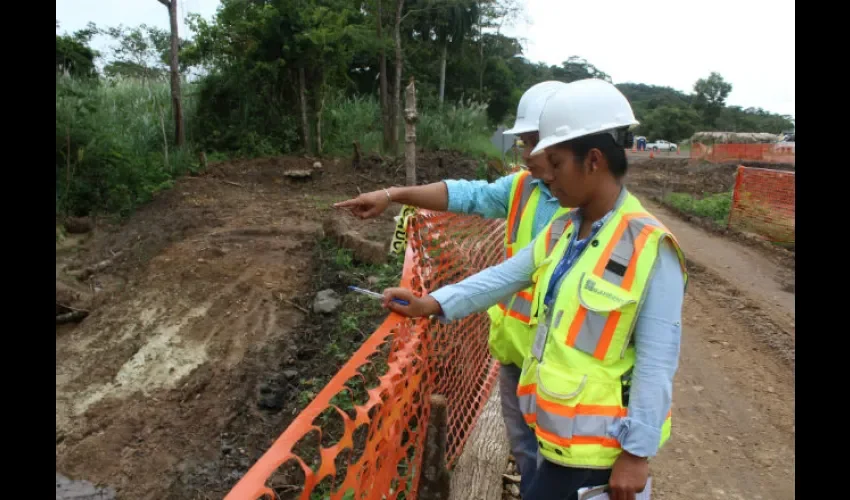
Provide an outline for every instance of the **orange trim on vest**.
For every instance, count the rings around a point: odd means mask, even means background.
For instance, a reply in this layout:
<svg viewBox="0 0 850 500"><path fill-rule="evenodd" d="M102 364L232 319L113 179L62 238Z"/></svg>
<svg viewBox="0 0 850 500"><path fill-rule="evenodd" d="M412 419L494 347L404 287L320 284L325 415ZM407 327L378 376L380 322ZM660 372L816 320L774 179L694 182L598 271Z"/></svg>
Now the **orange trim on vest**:
<svg viewBox="0 0 850 500"><path fill-rule="evenodd" d="M536 405L540 408L549 413L571 418L577 415L605 416L610 417L626 417L628 412L627 408L621 406L599 405L588 405L580 404L573 406L566 406L551 402L541 398L537 398Z"/></svg>
<svg viewBox="0 0 850 500"><path fill-rule="evenodd" d="M571 438L563 438L546 431L537 425L535 432L542 438L549 442L562 447L570 447L574 445L598 445L610 448L621 448L619 441L613 438L597 436L574 436Z"/></svg>
<svg viewBox="0 0 850 500"><path fill-rule="evenodd" d="M523 386L518 386L517 390L516 392L517 396L523 396L527 395L536 394L537 388L537 384L530 384Z"/></svg>
<svg viewBox="0 0 850 500"><path fill-rule="evenodd" d="M531 174L527 170L519 174L520 178L519 182L517 182L516 189L512 194L512 202L508 216L508 220L506 229L509 233L509 240L512 244L515 240L516 235L510 233L515 225L516 218L519 216L521 196L522 191L526 177ZM508 248L508 257L511 257L510 253L510 248Z"/></svg>
<svg viewBox="0 0 850 500"><path fill-rule="evenodd" d="M513 310L507 311L507 316L509 316L529 324L530 320L530 317L528 316Z"/></svg>
<svg viewBox="0 0 850 500"><path fill-rule="evenodd" d="M627 228L629 223L632 219L646 217L651 217L648 213L640 212L623 216L600 257L593 272L597 277L601 277L603 273L611 254ZM587 311L583 306L579 305L578 310L570 326L565 344L573 348L585 319ZM633 264L636 260L633 255L633 260L629 267L631 275L629 282L629 287L634 278L634 273ZM606 352L611 339L609 335L608 341L605 346ZM641 248L645 244L646 238L645 236L641 244ZM638 255L636 242L636 251L634 255ZM599 351L599 346L597 346L597 354ZM594 357L601 358L594 354ZM616 318L619 319L619 313ZM613 335L613 326L611 333ZM629 270L626 271L628 276ZM616 314L612 313L611 317ZM603 341L605 336L603 333ZM650 231L655 228L650 228Z"/></svg>
<svg viewBox="0 0 850 500"><path fill-rule="evenodd" d="M631 289L634 281L638 260L645 246L647 240L655 229L654 227L648 225L643 227L641 231L635 240L634 247L634 252L623 279L622 288L628 291ZM593 356L599 360L603 360L609 348L621 316L621 311L613 311L609 315Z"/></svg>

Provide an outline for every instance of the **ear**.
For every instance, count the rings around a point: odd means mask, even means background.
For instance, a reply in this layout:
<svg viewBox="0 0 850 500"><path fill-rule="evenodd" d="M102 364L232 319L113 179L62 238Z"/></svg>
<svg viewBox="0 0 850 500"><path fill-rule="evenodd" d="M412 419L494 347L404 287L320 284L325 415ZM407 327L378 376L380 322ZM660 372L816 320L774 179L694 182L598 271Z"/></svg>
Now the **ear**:
<svg viewBox="0 0 850 500"><path fill-rule="evenodd" d="M591 148L586 157L586 165L590 173L596 173L601 166L604 160L604 156L598 148Z"/></svg>

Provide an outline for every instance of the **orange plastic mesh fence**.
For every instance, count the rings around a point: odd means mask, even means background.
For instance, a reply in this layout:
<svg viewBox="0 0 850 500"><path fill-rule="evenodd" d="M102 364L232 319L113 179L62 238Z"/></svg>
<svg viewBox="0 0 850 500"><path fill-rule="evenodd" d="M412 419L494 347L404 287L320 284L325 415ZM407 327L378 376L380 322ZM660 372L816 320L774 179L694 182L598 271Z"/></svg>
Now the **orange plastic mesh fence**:
<svg viewBox="0 0 850 500"><path fill-rule="evenodd" d="M728 223L729 227L758 235L770 241L780 243L795 243L795 172L738 166L736 180Z"/></svg>
<svg viewBox="0 0 850 500"><path fill-rule="evenodd" d="M413 321L392 313L299 415L227 495L226 500L252 500L260 498L305 499L415 499L432 393L446 396L448 404L448 427L447 462L450 468L458 456L490 394L499 366L491 357L487 348L489 320L485 311L445 325L435 319ZM419 211L411 217L401 285L417 292L427 292L462 279L503 260L504 220Z"/></svg>
<svg viewBox="0 0 850 500"><path fill-rule="evenodd" d="M775 144L765 144L761 143L749 144L726 144L722 143L710 145L705 145L698 142L691 145L690 156L691 160L702 160L717 163L740 160L763 161L782 163L795 163L795 149Z"/></svg>

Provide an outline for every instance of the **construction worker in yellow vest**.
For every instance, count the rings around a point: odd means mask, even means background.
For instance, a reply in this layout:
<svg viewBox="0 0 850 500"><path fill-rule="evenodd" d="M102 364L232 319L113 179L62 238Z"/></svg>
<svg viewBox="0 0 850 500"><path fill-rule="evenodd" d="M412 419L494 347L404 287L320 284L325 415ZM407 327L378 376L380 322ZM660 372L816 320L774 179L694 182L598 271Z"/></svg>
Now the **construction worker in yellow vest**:
<svg viewBox="0 0 850 500"><path fill-rule="evenodd" d="M571 83L548 98L540 117L540 140L531 155L546 155L553 168L552 192L563 206L578 207L554 219L533 243L505 262L420 298L404 288L385 289L384 307L411 317L435 315L447 322L486 309L500 297L535 284L532 302L535 341L524 363L517 393L526 422L534 428L543 460L522 498L533 500L576 499L579 488L607 485L611 499L631 500L647 486L649 460L670 437L672 382L678 364L682 305L687 276L684 257L674 236L622 185L627 166L625 148L631 144L630 128L638 123L626 98L612 84L594 78ZM391 301L394 297L410 301L407 307ZM467 294L464 301L450 299L462 293Z"/></svg>
<svg viewBox="0 0 850 500"><path fill-rule="evenodd" d="M421 186L405 187L394 187L363 194L354 199L339 203L334 207L347 208L360 218L372 218L382 213L392 201L436 211L447 211L507 219L504 245L506 258L510 258L522 249L528 246L534 237L555 217L568 212L550 192L547 183L553 180L545 156L530 157L530 152L539 139L538 118L547 97L567 84L548 80L528 88L520 100L514 127L503 133L520 136L524 146L523 156L527 169L501 178L491 183L483 181L449 180ZM528 356L535 328L531 324L533 284L505 297L488 310L490 318L489 346L492 356L500 362L500 384L502 411L511 447L521 477L520 490L524 490L534 473L538 461L537 442L533 431L526 422L520 409L516 391L523 361Z"/></svg>

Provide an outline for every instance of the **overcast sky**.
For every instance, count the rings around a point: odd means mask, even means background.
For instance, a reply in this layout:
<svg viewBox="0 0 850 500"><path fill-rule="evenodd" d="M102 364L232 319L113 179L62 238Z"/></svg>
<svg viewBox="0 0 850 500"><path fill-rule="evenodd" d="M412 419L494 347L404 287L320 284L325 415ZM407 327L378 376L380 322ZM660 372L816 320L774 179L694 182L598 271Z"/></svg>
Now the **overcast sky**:
<svg viewBox="0 0 850 500"><path fill-rule="evenodd" d="M707 3L688 0L652 0L636 1L614 0L581 2L568 0L525 0L524 18L502 32L522 38L527 59L558 65L572 55L581 56L610 75L615 83L632 82L667 86L690 93L695 81L715 70L734 86L726 104L763 108L772 112L795 115L795 0L713 0ZM168 29L167 9L156 0L56 0L56 17L60 22L60 31L69 32L82 28L90 21L102 26L147 24ZM214 16L219 0L178 0L182 36L189 33L182 20L187 12L197 12L207 18ZM96 49L103 50L108 46L103 38L94 42Z"/></svg>

